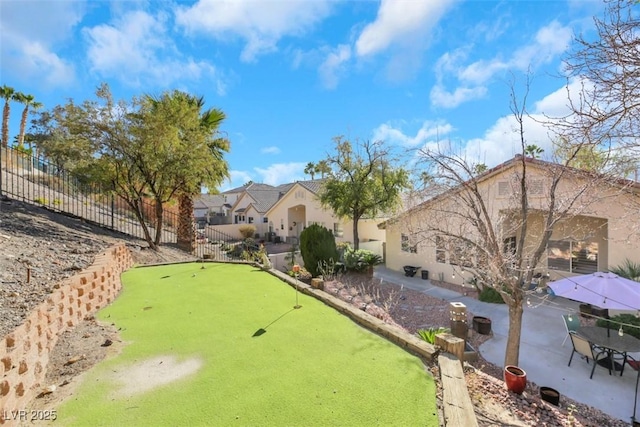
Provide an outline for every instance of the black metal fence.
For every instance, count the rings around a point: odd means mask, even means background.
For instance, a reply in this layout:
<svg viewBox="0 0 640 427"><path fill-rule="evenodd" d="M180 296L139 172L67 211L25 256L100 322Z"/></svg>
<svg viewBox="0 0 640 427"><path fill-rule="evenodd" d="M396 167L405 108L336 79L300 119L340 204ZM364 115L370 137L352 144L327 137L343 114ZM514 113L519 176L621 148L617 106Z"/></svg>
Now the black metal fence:
<svg viewBox="0 0 640 427"><path fill-rule="evenodd" d="M213 226L207 225L197 230L196 237L195 255L201 258L221 261L232 260L254 260L258 262L260 247L259 243L253 239L243 239L234 237L218 230Z"/></svg>
<svg viewBox="0 0 640 427"><path fill-rule="evenodd" d="M143 228L133 209L123 200L113 193L106 192L97 186L81 182L77 177L48 160L11 147L0 148L0 195L9 198L44 207L53 211L81 218L105 228L139 238L144 238ZM178 214L169 208L164 211L161 239L161 243L177 243ZM154 203L144 201L141 210L144 221L152 236L155 236L156 224L154 213Z"/></svg>

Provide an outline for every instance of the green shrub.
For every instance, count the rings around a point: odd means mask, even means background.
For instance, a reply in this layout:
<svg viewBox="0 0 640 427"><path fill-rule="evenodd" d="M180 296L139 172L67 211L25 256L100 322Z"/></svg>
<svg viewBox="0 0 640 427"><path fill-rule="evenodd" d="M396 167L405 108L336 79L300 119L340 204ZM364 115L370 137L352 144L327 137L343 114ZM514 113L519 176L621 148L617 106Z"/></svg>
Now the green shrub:
<svg viewBox="0 0 640 427"><path fill-rule="evenodd" d="M624 333L635 337L636 338L640 339L640 318L638 318L632 314L621 314L616 316L611 317L609 327L614 330L610 333L616 334L618 329L620 328L620 323L624 324L637 325L637 327L627 326L622 326ZM602 327L607 327L607 320L603 319L599 319L596 321L596 325Z"/></svg>
<svg viewBox="0 0 640 427"><path fill-rule="evenodd" d="M368 268L382 263L382 257L368 250L362 249L355 250L349 247L345 249L344 256L344 265L347 271L351 271L362 272L367 270Z"/></svg>
<svg viewBox="0 0 640 427"><path fill-rule="evenodd" d="M302 281L303 282L308 282L310 281L312 277L311 273L304 268L305 267L300 267L300 269L298 272L297 276L298 280ZM292 277L296 277L296 275L294 271L293 270L289 270L288 272L287 270L287 274Z"/></svg>
<svg viewBox="0 0 640 427"><path fill-rule="evenodd" d="M435 336L438 334L451 332L449 328L442 327L436 328L432 327L427 329L421 329L417 331L417 335L422 339L427 342L431 344L435 344Z"/></svg>
<svg viewBox="0 0 640 427"><path fill-rule="evenodd" d="M252 225L243 225L238 228L238 230L242 236L246 239L255 237L254 236L256 231L256 227Z"/></svg>
<svg viewBox="0 0 640 427"><path fill-rule="evenodd" d="M301 255L303 259L305 268L316 278L319 274L319 263L326 262L330 260L338 260L338 252L336 246L335 238L329 230L322 226L317 224L313 224L303 230L300 236L300 247Z"/></svg>
<svg viewBox="0 0 640 427"><path fill-rule="evenodd" d="M494 303L504 304L505 303L500 293L491 287L486 286L480 291L478 299L483 302Z"/></svg>

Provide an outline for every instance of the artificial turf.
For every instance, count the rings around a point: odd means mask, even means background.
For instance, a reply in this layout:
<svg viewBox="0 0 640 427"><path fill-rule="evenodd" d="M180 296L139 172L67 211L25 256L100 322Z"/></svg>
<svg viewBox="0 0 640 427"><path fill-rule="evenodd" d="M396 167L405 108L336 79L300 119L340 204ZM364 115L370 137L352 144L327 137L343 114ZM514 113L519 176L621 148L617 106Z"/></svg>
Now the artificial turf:
<svg viewBox="0 0 640 427"><path fill-rule="evenodd" d="M58 425L107 426L405 426L438 426L434 381L421 361L393 344L362 328L314 298L299 293L300 309L292 309L296 302L296 290L269 274L247 265L221 264L197 264L193 263L131 269L122 275L123 290L114 303L100 312L98 317L117 326L126 345L120 355L103 362L88 372L74 396L58 408ZM128 367L152 358L156 364L171 356L184 363L196 360L201 363L198 370L179 379L133 395L118 395L123 385L113 373L126 372Z"/></svg>

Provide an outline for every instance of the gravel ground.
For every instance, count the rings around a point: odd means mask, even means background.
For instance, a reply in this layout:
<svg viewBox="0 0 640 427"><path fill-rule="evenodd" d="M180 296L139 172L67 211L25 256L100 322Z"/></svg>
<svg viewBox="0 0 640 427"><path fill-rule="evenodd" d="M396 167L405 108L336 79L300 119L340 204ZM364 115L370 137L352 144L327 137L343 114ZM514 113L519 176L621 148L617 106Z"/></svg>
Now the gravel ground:
<svg viewBox="0 0 640 427"><path fill-rule="evenodd" d="M599 410L562 396L559 408L541 400L539 396L539 386L528 380L527 388L521 396L508 391L504 385L502 368L486 361L479 355L478 361L468 364L465 370L467 384L480 426L569 426L610 427L629 426L628 422L611 417ZM449 302L409 289L405 289L393 283L381 282L358 277L342 279L340 284L331 283L325 290L358 304L360 299L351 296L359 290L367 293L390 312L390 322L395 323L411 333L423 328L449 326ZM469 342L476 350L486 340L491 339L491 335L481 335L472 330ZM436 283L441 286L467 293L468 296L475 296L467 289L457 289L455 285L444 283ZM468 324L471 324L473 313L468 312ZM437 377L437 366L432 366L431 369Z"/></svg>
<svg viewBox="0 0 640 427"><path fill-rule="evenodd" d="M195 258L177 249L166 247L160 252L149 250L146 243L140 240L125 237L121 234L111 232L79 220L51 212L36 206L14 201L0 201L0 337L5 335L21 324L31 310L43 301L58 283L84 269L93 263L95 255L118 243L126 243L132 251L135 263L144 263Z"/></svg>

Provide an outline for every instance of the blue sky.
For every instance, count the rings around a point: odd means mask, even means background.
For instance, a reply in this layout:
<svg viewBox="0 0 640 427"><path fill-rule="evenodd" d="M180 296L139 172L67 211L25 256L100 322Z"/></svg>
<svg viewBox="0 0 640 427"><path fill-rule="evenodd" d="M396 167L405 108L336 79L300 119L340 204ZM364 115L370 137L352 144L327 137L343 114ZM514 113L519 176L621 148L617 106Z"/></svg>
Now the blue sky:
<svg viewBox="0 0 640 427"><path fill-rule="evenodd" d="M326 157L335 136L373 140L382 139L402 152L440 141L452 141L472 156L492 167L517 153L516 137L509 109L509 80L515 75L517 92L523 93L524 72L533 75L527 106L534 119L562 114L567 108L566 84L574 88L577 84L562 77L562 62L575 34L593 32L593 16L602 12L603 2L594 0L540 1L479 1L429 0L337 1L206 0L192 1L70 1L0 0L0 83L32 95L48 109L71 98L78 102L94 98L95 87L107 81L117 99L178 89L205 97L208 106L222 109L228 117L221 128L231 141L231 151L227 157L233 177L220 188L224 190L251 180L275 185L305 178L304 165ZM549 149L548 131L534 120L526 120L527 142ZM12 104L11 136L17 133L22 105Z"/></svg>

